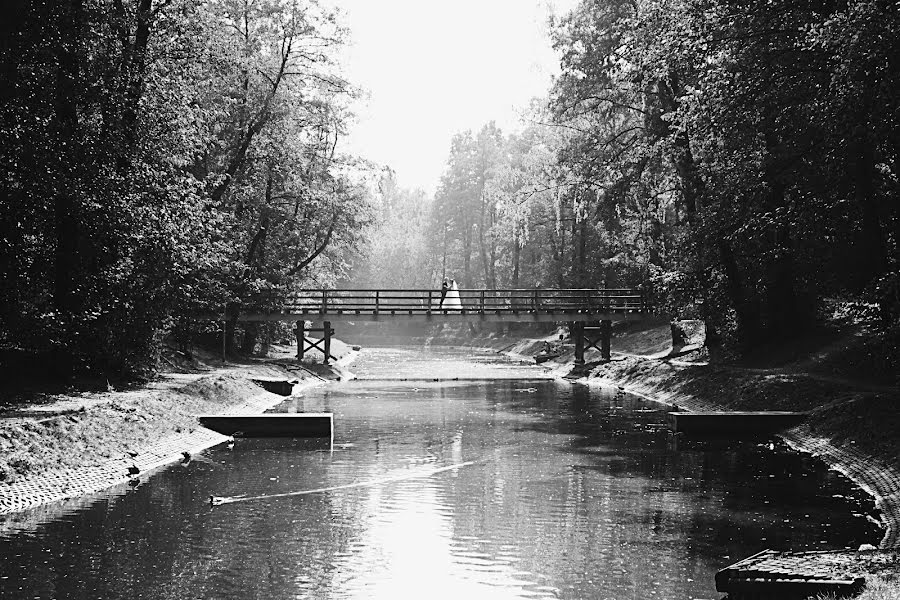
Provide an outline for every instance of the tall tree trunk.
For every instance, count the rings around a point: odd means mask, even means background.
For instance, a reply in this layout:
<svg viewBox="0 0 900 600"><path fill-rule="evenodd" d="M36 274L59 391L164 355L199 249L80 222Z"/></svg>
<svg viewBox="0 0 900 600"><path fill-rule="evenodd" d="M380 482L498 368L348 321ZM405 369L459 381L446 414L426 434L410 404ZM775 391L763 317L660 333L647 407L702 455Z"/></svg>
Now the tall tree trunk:
<svg viewBox="0 0 900 600"><path fill-rule="evenodd" d="M519 287L520 271L520 263L521 251L518 232L514 234L513 247L512 251L513 255L512 259L513 263L512 286L514 289Z"/></svg>
<svg viewBox="0 0 900 600"><path fill-rule="evenodd" d="M488 228L489 235L487 236L488 246L488 276L487 287L491 289L496 289L498 285L497 270L497 249L493 235L490 233L494 227L496 218L495 207L492 206L490 210Z"/></svg>
<svg viewBox="0 0 900 600"><path fill-rule="evenodd" d="M471 228L468 222L466 220L465 225L463 240L464 268L464 272L463 285L471 287Z"/></svg>
<svg viewBox="0 0 900 600"><path fill-rule="evenodd" d="M247 356L252 355L257 343L259 335L259 324L255 322L246 322L243 326L243 335L241 349L242 354Z"/></svg>
<svg viewBox="0 0 900 600"><path fill-rule="evenodd" d="M240 304L236 302L230 302L226 305L225 336L225 346L227 354L234 354L236 347L236 339L237 321L240 308Z"/></svg>
<svg viewBox="0 0 900 600"><path fill-rule="evenodd" d="M478 226L479 248L480 256L482 260L484 283L485 287L492 287L490 283L490 270L485 238L485 203L484 194L482 190L481 196L479 221Z"/></svg>
<svg viewBox="0 0 900 600"><path fill-rule="evenodd" d="M147 59L147 54L152 22L152 0L139 0L136 15L137 23L134 35L134 41L128 53L125 68L126 72L127 84L124 96L124 107L122 115L122 130L125 147L120 150L121 159L129 163L128 157L133 149L137 134L138 107L143 93Z"/></svg>
<svg viewBox="0 0 900 600"><path fill-rule="evenodd" d="M876 147L862 126L852 146L851 171L853 175L856 201L860 211L860 231L859 244L862 256L858 263L860 280L857 287L862 288L885 271L887 263L888 253L875 193L876 161Z"/></svg>
<svg viewBox="0 0 900 600"><path fill-rule="evenodd" d="M760 321L757 308L748 299L735 255L729 241L721 236L717 241L717 246L720 262L726 275L726 292L731 305L735 310L737 318L737 333L738 341L743 350L751 348L758 342L760 335Z"/></svg>
<svg viewBox="0 0 900 600"><path fill-rule="evenodd" d="M56 239L54 276L54 305L67 322L75 310L74 286L75 272L78 261L78 247L79 231L76 210L76 163L78 156L78 142L79 124L77 108L78 82L80 73L79 52L83 6L81 0L71 0L59 4L59 25L56 56L58 64L56 78L55 113L59 152L58 173L54 195L54 219Z"/></svg>
<svg viewBox="0 0 900 600"><path fill-rule="evenodd" d="M441 281L447 277L447 224L444 220L442 230L443 234L442 253L442 268Z"/></svg>
<svg viewBox="0 0 900 600"><path fill-rule="evenodd" d="M671 136L674 151L672 158L680 181L685 210L688 222L694 222L701 208L704 185L697 168L690 146L690 139L686 130L682 128L673 132L670 122L662 118L662 113L657 118L657 129L665 136ZM678 78L675 73L670 73L667 81L659 80L657 84L658 97L663 110L667 113L674 113L678 108L676 99L682 92Z"/></svg>
<svg viewBox="0 0 900 600"><path fill-rule="evenodd" d="M586 218L580 221L578 262L579 282L579 286L584 287L588 284L587 269L587 227Z"/></svg>
<svg viewBox="0 0 900 600"><path fill-rule="evenodd" d="M564 266L562 256L565 245L564 234L565 229L560 229L558 240L556 235L550 235L551 255L556 266L555 270L555 281L549 282L550 286L546 285L547 282L539 282L539 287L549 287L554 285L559 288L565 288L565 281Z"/></svg>
<svg viewBox="0 0 900 600"><path fill-rule="evenodd" d="M900 209L895 201L891 211L892 219L891 227L893 234L892 262L895 264L900 264ZM894 153L893 170L894 176L900 179L900 144L894 144Z"/></svg>
<svg viewBox="0 0 900 600"><path fill-rule="evenodd" d="M805 324L808 316L801 313L796 291L794 259L790 227L786 219L776 219L772 227L772 233L774 240L774 258L766 267L766 309L769 333L774 336L790 336ZM776 150L778 146L777 141L772 135L766 135L766 144L769 156L765 166L764 176L769 189L767 203L769 211L773 214L786 207L786 186L777 172L776 166L779 162Z"/></svg>

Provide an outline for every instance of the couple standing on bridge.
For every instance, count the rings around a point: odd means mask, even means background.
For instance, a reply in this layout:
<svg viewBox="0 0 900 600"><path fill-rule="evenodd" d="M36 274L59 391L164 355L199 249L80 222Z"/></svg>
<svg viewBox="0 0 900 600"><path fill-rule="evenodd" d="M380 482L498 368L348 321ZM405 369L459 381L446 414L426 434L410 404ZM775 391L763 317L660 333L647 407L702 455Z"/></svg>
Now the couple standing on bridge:
<svg viewBox="0 0 900 600"><path fill-rule="evenodd" d="M453 279L444 278L441 287L441 298L439 304L439 309L446 310L461 310L462 308L458 285Z"/></svg>

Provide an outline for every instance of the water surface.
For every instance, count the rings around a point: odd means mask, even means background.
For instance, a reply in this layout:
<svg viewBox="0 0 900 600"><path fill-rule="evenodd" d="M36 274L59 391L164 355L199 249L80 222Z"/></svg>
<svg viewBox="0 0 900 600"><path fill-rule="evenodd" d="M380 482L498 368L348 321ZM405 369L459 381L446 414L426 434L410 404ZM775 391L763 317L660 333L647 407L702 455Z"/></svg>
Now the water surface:
<svg viewBox="0 0 900 600"><path fill-rule="evenodd" d="M437 598L718 598L712 579L716 570L763 548L822 549L878 542L881 533L862 514L868 501L842 477L807 458L767 444L687 444L669 434L663 408L620 393L592 391L570 383L531 378L538 372L484 353L452 350L368 349L352 369L368 379L322 388L286 401L278 410L335 412L335 445L297 441L239 440L233 451L218 449L189 464L166 469L134 489L106 496L75 513L0 540L0 597L9 598L403 598L411 596ZM253 498L210 507L208 495ZM302 495L267 497L324 488L339 488ZM472 380L471 373L503 379Z"/></svg>

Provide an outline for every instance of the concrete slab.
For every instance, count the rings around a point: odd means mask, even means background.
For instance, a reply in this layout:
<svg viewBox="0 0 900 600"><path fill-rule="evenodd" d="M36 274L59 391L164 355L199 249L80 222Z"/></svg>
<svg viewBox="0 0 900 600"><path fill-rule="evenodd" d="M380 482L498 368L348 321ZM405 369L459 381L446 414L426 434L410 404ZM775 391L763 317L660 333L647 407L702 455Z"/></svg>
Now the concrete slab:
<svg viewBox="0 0 900 600"><path fill-rule="evenodd" d="M198 415L199 423L208 428L222 434L243 437L333 437L333 413L272 413L270 414L240 415Z"/></svg>
<svg viewBox="0 0 900 600"><path fill-rule="evenodd" d="M714 412L675 412L669 413L669 418L675 432L696 435L745 435L750 436L771 434L791 428L803 422L807 416L805 412L771 411L760 412L716 411Z"/></svg>

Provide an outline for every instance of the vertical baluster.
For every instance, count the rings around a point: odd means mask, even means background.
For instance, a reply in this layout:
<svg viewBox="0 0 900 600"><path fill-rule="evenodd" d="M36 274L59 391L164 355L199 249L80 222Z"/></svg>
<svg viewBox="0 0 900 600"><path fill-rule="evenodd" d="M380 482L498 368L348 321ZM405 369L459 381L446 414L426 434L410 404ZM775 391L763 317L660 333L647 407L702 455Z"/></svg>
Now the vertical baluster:
<svg viewBox="0 0 900 600"><path fill-rule="evenodd" d="M375 293L375 312L378 313L380 309L380 290L376 290Z"/></svg>
<svg viewBox="0 0 900 600"><path fill-rule="evenodd" d="M328 366L331 356L331 338L334 332L334 331L331 327L331 321L323 321L324 345L324 359L323 364Z"/></svg>
<svg viewBox="0 0 900 600"><path fill-rule="evenodd" d="M297 357L298 361L303 360L305 352L305 320L299 320L296 322L295 333L297 344Z"/></svg>
<svg viewBox="0 0 900 600"><path fill-rule="evenodd" d="M328 312L328 294L326 289L323 289L322 291L321 312L324 314Z"/></svg>
<svg viewBox="0 0 900 600"><path fill-rule="evenodd" d="M480 293L480 305L479 312L484 315L485 307L485 290L481 290Z"/></svg>

